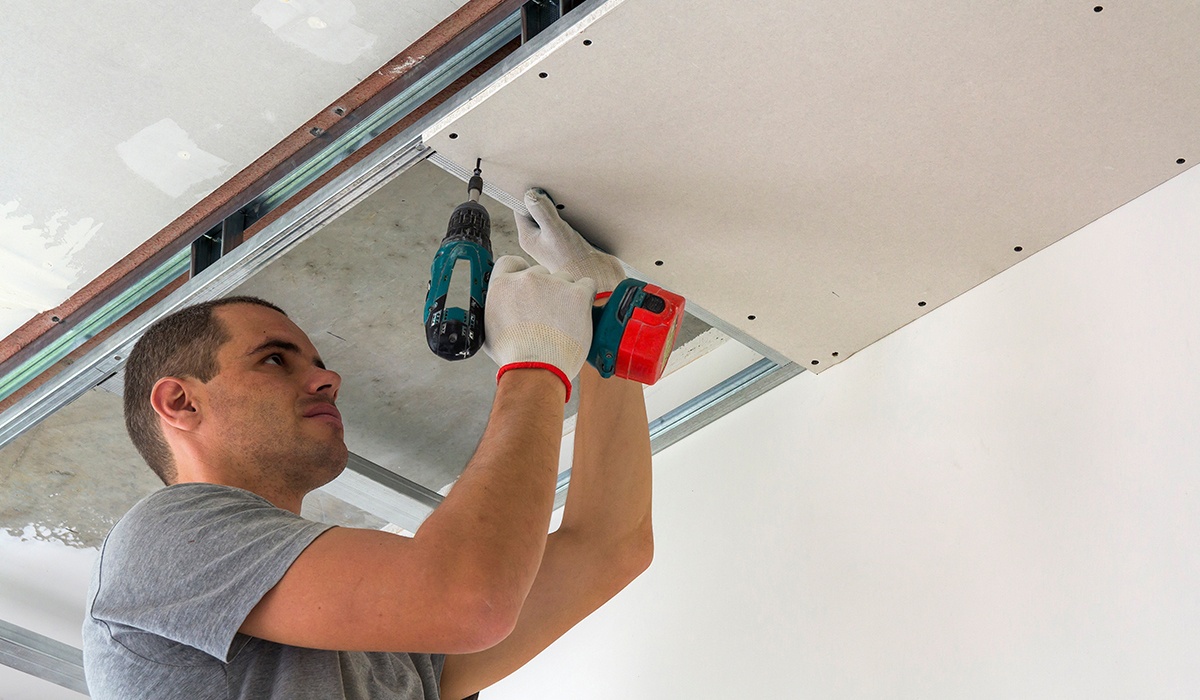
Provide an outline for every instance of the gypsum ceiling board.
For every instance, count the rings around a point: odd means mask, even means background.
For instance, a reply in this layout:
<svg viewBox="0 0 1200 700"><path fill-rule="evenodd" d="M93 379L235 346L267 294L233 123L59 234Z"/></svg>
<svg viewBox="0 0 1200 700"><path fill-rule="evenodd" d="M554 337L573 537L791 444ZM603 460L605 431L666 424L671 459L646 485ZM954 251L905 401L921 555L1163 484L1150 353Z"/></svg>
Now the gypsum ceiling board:
<svg viewBox="0 0 1200 700"><path fill-rule="evenodd" d="M1200 67L1194 38L1200 31L1200 4L1160 2L1102 8L1065 3L874 4L868 9L830 0L802 3L775 0L756 4L753 23L739 4L706 0L685 5L612 0L584 5L482 78L468 95L447 106L428 122L422 138L443 157L466 169L482 157L485 180L517 197L531 184L548 188L568 220L598 244L766 345L819 372L1179 173L1200 158L1195 119L1200 112Z"/></svg>

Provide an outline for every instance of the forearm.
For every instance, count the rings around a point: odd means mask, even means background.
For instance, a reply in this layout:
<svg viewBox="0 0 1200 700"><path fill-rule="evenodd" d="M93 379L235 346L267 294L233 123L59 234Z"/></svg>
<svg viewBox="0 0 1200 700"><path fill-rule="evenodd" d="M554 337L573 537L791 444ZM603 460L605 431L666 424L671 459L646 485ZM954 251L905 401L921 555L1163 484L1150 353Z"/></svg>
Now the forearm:
<svg viewBox="0 0 1200 700"><path fill-rule="evenodd" d="M592 367L584 366L578 382L581 398L571 482L563 523L549 539L535 583L524 602L515 628L498 644L478 653L448 656L442 678L444 697L462 697L489 685L517 669L626 586L649 565L653 547L650 519L651 481L649 436L641 384L617 379L602 380Z"/></svg>
<svg viewBox="0 0 1200 700"><path fill-rule="evenodd" d="M614 378L602 379L592 367L586 365L580 375L580 405L575 437L573 467L562 527L582 534L624 539L631 537L648 539L651 531L651 501L652 483L650 441L642 385L636 382Z"/></svg>
<svg viewBox="0 0 1200 700"><path fill-rule="evenodd" d="M561 439L562 411L565 392L562 382L548 371L535 370L511 370L501 378L486 429L475 454L447 497L421 527L415 539L427 541L443 553L443 563L451 569L449 576L478 576L503 593L519 608L534 580L544 550L554 492Z"/></svg>

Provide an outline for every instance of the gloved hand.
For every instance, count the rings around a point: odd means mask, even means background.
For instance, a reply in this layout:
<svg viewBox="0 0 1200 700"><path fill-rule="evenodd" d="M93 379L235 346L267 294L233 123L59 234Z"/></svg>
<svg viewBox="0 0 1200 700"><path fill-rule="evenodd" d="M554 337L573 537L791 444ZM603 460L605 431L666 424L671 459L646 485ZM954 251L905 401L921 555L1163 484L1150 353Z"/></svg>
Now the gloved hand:
<svg viewBox="0 0 1200 700"><path fill-rule="evenodd" d="M497 260L492 271L486 301L484 351L501 367L496 381L509 369L536 367L551 370L566 384L568 401L571 390L571 378L578 374L585 360L592 338L591 306L596 293L595 282L589 278L574 280L565 273L552 274L541 266L530 267L522 257L505 256Z"/></svg>
<svg viewBox="0 0 1200 700"><path fill-rule="evenodd" d="M596 250L562 219L550 197L541 188L532 188L525 193L524 201L532 218L516 215L520 247L539 263L553 273L565 272L575 279L586 277L594 279L599 293L610 293L626 276L621 263L614 257Z"/></svg>

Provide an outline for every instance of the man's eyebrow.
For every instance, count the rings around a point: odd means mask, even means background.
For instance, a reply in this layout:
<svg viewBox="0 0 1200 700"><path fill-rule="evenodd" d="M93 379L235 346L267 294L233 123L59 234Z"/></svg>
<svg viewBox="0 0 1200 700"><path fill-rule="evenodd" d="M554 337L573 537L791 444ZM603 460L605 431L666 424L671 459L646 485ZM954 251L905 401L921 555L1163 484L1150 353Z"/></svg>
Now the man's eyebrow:
<svg viewBox="0 0 1200 700"><path fill-rule="evenodd" d="M286 340L272 338L265 341L246 354L246 356L251 356L269 349L280 350L297 354L302 354L300 347L294 343ZM327 369L324 363L319 356L314 359L314 364L321 369Z"/></svg>

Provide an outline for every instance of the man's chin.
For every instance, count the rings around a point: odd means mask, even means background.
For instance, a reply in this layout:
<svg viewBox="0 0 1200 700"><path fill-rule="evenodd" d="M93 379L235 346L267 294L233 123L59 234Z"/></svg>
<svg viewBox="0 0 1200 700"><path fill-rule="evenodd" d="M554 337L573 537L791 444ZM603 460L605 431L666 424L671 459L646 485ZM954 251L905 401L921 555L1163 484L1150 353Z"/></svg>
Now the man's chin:
<svg viewBox="0 0 1200 700"><path fill-rule="evenodd" d="M327 484L337 478L347 468L349 452L347 447L342 443L339 450L336 451L325 461L320 470L320 476L323 480L313 488L318 488Z"/></svg>

